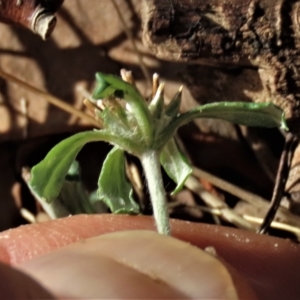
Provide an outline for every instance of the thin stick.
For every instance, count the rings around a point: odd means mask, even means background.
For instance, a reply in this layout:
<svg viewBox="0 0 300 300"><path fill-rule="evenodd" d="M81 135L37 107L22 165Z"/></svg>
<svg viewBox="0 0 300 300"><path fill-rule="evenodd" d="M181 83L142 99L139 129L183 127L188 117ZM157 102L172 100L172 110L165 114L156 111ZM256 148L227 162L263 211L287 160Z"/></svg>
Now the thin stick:
<svg viewBox="0 0 300 300"><path fill-rule="evenodd" d="M274 218L279 206L284 192L289 170L290 162L292 155L289 154L294 151L294 146L296 138L292 133L288 133L286 137L285 146L280 159L280 162L274 188L270 206L268 211L262 223L258 232L261 234L263 234L267 232Z"/></svg>
<svg viewBox="0 0 300 300"><path fill-rule="evenodd" d="M52 95L33 86L5 72L1 69L0 70L0 77L8 81L12 82L25 89L44 98L47 101L53 105L63 110L64 111L76 116L87 121L98 128L99 127L99 123L92 117L81 111L77 110L77 109Z"/></svg>
<svg viewBox="0 0 300 300"><path fill-rule="evenodd" d="M243 189L218 177L211 174L198 168L193 167L193 175L198 178L203 178L211 183L215 186L231 194L244 201L261 209L267 209L269 201L257 195ZM286 223L289 223L294 226L300 226L300 218L293 214L283 207L279 207L277 215Z"/></svg>
<svg viewBox="0 0 300 300"><path fill-rule="evenodd" d="M121 22L123 26L123 28L127 36L131 42L134 50L136 52L140 66L141 69L146 79L151 86L152 81L151 78L151 77L144 62L141 54L137 47L136 43L132 34L132 33L128 27L122 13L121 12L115 0L111 0L116 11Z"/></svg>
<svg viewBox="0 0 300 300"><path fill-rule="evenodd" d="M276 229L283 230L296 235L299 242L300 238L300 230L298 227L292 226L288 224L283 223L274 221L272 221L270 225L270 227ZM264 219L248 215L242 215L244 219L245 219L256 224L262 224L264 220Z"/></svg>
<svg viewBox="0 0 300 300"><path fill-rule="evenodd" d="M193 175L199 178L203 178L207 181L211 183L215 186L243 200L244 201L249 203L257 207L261 207L266 205L265 204L269 201L259 196L245 190L227 181L207 172L195 167L193 167Z"/></svg>
<svg viewBox="0 0 300 300"><path fill-rule="evenodd" d="M199 195L206 204L210 207L214 209L219 209L220 213L220 217L224 220L231 223L240 228L254 231L255 229L252 224L243 219L240 215L235 212L235 211L228 207L226 203L217 197L213 195L204 189L202 185L198 180L198 179L193 176L189 176L184 185L190 190Z"/></svg>

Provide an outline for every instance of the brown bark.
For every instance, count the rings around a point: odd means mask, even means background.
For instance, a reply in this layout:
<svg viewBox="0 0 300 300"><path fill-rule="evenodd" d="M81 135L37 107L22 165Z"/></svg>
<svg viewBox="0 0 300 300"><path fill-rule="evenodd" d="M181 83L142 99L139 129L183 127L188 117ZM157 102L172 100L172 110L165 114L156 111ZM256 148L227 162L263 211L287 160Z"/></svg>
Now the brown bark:
<svg viewBox="0 0 300 300"><path fill-rule="evenodd" d="M160 58L179 61L188 61L222 67L233 67L240 66L257 68L261 82L268 96L266 100L270 101L284 109L287 118L291 120L298 119L300 115L299 99L300 95L300 78L298 74L298 70L300 63L300 32L299 28L300 0L197 0L192 1L186 0L148 0L143 2L142 16L144 23L144 40L156 55Z"/></svg>
<svg viewBox="0 0 300 300"><path fill-rule="evenodd" d="M10 24L14 24L23 26L30 29L35 33L39 35L44 39L48 38L53 31L56 24L56 18L54 14L64 1L62 0L0 0L0 21Z"/></svg>
<svg viewBox="0 0 300 300"><path fill-rule="evenodd" d="M148 0L143 2L142 14L143 24L143 39L157 57L167 60L182 62L190 62L196 72L191 80L191 74L187 74L189 88L194 96L201 99L207 95L218 95L210 101L223 101L228 99L245 101L245 95L251 101L259 102L270 101L279 106L284 110L289 123L289 127L292 132L299 136L300 98L300 76L298 72L300 61L300 0L294 0ZM299 157L300 145L298 145L293 159L285 190L291 195L292 209L299 214L300 180ZM239 73L236 77L232 76L232 69L239 69ZM202 64L201 71L195 65ZM225 69L231 69L228 73ZM259 159L260 154L256 153Z"/></svg>

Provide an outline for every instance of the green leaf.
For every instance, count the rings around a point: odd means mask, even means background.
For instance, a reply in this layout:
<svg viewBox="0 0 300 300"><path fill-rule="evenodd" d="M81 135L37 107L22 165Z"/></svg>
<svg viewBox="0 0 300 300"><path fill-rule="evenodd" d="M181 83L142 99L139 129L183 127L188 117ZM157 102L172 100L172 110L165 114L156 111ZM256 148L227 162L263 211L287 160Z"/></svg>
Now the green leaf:
<svg viewBox="0 0 300 300"><path fill-rule="evenodd" d="M146 102L139 92L136 87L124 81L120 78L112 75L105 74L98 72L96 76L97 85L94 91L93 96L94 99L100 99L112 97L123 98L130 106L132 110L132 113L136 119L139 129L142 133L145 141L152 141L153 134L153 130L151 124L151 117Z"/></svg>
<svg viewBox="0 0 300 300"><path fill-rule="evenodd" d="M171 117L172 119L177 117L180 108L182 95L182 87L174 96L168 105L165 109L165 115Z"/></svg>
<svg viewBox="0 0 300 300"><path fill-rule="evenodd" d="M50 202L57 198L63 185L66 176L70 168L72 163L83 146L89 142L102 141L109 140L109 135L100 131L88 131L86 132L78 133L64 140L55 146L40 163L33 167L31 171L31 177L29 184L32 191L45 201Z"/></svg>
<svg viewBox="0 0 300 300"><path fill-rule="evenodd" d="M161 164L168 175L177 185L175 189L172 193L172 195L178 193L182 188L188 176L192 173L192 169L183 155L179 150L174 140L175 139L171 139L162 150L160 156L160 160Z"/></svg>
<svg viewBox="0 0 300 300"><path fill-rule="evenodd" d="M235 123L248 126L263 127L281 127L286 130L288 130L285 120L283 112L280 108L274 105L270 102L266 103L255 103L233 102L220 102L218 103L213 103L201 106L191 111L191 114L195 114L197 118L198 117L213 118L223 119Z"/></svg>
<svg viewBox="0 0 300 300"><path fill-rule="evenodd" d="M158 88L157 92L156 93L151 101L148 106L150 112L154 120L156 119L160 119L162 115L164 108L164 84L161 84Z"/></svg>
<svg viewBox="0 0 300 300"><path fill-rule="evenodd" d="M39 202L43 209L51 219L55 219L65 217L71 214L71 213L65 206L65 205L58 201L53 201L50 203L46 202L45 199L40 197L40 195L36 194L34 190L32 189L28 180L29 177L30 179L30 172L28 168L23 168L22 172L23 178L34 198Z"/></svg>
<svg viewBox="0 0 300 300"><path fill-rule="evenodd" d="M125 137L129 138L128 137L132 136L132 128L128 127L123 121L123 120L118 117L118 115L114 114L112 110L111 110L107 108L102 111L100 115L102 119L105 126L105 129L109 132L117 136Z"/></svg>
<svg viewBox="0 0 300 300"><path fill-rule="evenodd" d="M52 203L59 202L72 214L83 214L81 213L89 214L96 213L96 211L93 207L89 200L89 196L81 180L80 169L78 162L74 160L65 178L65 180L58 196Z"/></svg>
<svg viewBox="0 0 300 300"><path fill-rule="evenodd" d="M97 84L93 93L93 98L96 99L100 99L112 97L124 98L124 94L126 93L136 98L137 97L142 98L140 94L138 92L134 87L128 83L124 81L119 77L113 75L101 73L102 72L97 72L95 76ZM138 93L138 96L134 94L134 93Z"/></svg>
<svg viewBox="0 0 300 300"><path fill-rule="evenodd" d="M176 130L181 126L191 121L196 118L216 118L225 120L242 125L258 127L264 127L269 128L276 127L280 127L288 131L288 129L284 115L284 113L281 109L270 102L263 103L228 102L219 102L215 103L212 103L200 106L181 115L169 125L165 132L165 138L171 138Z"/></svg>
<svg viewBox="0 0 300 300"><path fill-rule="evenodd" d="M119 149L118 147L114 147L107 156L103 164L103 165L98 182L98 197L105 202L113 213L138 214L139 212L139 207L132 197L132 188L126 178L125 173L125 156L123 150Z"/></svg>

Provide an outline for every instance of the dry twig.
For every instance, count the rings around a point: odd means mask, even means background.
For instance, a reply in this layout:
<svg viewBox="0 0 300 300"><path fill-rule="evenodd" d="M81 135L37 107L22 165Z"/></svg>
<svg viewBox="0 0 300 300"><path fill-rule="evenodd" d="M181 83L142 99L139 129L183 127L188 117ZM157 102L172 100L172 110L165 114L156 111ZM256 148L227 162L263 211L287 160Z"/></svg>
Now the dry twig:
<svg viewBox="0 0 300 300"><path fill-rule="evenodd" d="M55 106L70 114L85 120L89 122L92 125L96 126L97 128L99 127L99 123L92 117L68 104L56 97L31 85L19 79L14 76L7 73L0 69L0 77L6 80L16 84L21 87L31 92L41 96L43 98L50 103Z"/></svg>

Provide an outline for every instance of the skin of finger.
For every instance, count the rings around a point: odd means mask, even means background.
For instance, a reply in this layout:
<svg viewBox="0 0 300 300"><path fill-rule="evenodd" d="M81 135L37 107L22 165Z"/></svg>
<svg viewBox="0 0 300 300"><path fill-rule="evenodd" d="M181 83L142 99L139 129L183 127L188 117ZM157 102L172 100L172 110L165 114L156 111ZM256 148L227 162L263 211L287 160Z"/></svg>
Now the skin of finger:
<svg viewBox="0 0 300 300"><path fill-rule="evenodd" d="M107 234L94 238L87 239L73 244L24 263L19 268L35 278L57 295L67 297L127 299L131 298L190 299L238 299L230 274L221 262L212 256L198 248L174 238L165 236L149 231L126 231ZM242 299L253 299L246 295L242 295Z"/></svg>
<svg viewBox="0 0 300 300"><path fill-rule="evenodd" d="M52 295L38 283L27 275L22 272L0 262L0 299L18 300L27 299L25 300L38 299L57 299Z"/></svg>
<svg viewBox="0 0 300 300"><path fill-rule="evenodd" d="M260 299L268 300L283 299L296 299L300 293L300 286L298 282L298 274L300 267L300 247L291 241L254 234L246 231L217 226L173 220L171 223L173 236L186 241L201 248L213 246L219 256L231 265L246 278L247 282L254 290ZM15 265L48 252L86 238L116 231L138 229L149 229L154 230L154 223L152 217L138 216L104 215L79 215L76 216L43 223L24 226L0 233L0 260L9 262Z"/></svg>

